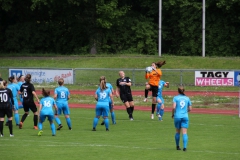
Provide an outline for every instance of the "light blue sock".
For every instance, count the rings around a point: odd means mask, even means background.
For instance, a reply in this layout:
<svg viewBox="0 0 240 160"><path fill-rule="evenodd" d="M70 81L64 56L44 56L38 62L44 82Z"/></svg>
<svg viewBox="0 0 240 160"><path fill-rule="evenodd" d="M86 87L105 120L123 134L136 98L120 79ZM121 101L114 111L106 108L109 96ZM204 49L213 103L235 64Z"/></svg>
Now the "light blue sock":
<svg viewBox="0 0 240 160"><path fill-rule="evenodd" d="M19 114L18 113L14 113L14 117L16 124L19 124Z"/></svg>
<svg viewBox="0 0 240 160"><path fill-rule="evenodd" d="M176 147L177 146L179 146L180 137L180 133L176 133L175 136Z"/></svg>
<svg viewBox="0 0 240 160"><path fill-rule="evenodd" d="M58 125L62 124L61 123L61 122L59 118L60 117L55 117L55 120Z"/></svg>
<svg viewBox="0 0 240 160"><path fill-rule="evenodd" d="M188 135L186 134L184 134L182 135L183 139L183 144L184 148L187 148L188 140Z"/></svg>
<svg viewBox="0 0 240 160"><path fill-rule="evenodd" d="M109 129L109 119L107 118L105 118L104 121L106 129Z"/></svg>
<svg viewBox="0 0 240 160"><path fill-rule="evenodd" d="M52 135L56 135L56 129L54 123L51 123L50 125L52 133Z"/></svg>
<svg viewBox="0 0 240 160"><path fill-rule="evenodd" d="M115 124L116 123L115 114L113 111L111 114L112 123Z"/></svg>
<svg viewBox="0 0 240 160"><path fill-rule="evenodd" d="M69 116L67 119L66 117L66 121L69 128L72 128L71 124L71 120Z"/></svg>
<svg viewBox="0 0 240 160"><path fill-rule="evenodd" d="M160 108L162 103L158 103L157 105L157 109L156 113L157 115L160 114Z"/></svg>
<svg viewBox="0 0 240 160"><path fill-rule="evenodd" d="M97 128L96 127L98 123L99 119L95 117L93 121L93 128Z"/></svg>
<svg viewBox="0 0 240 160"><path fill-rule="evenodd" d="M39 122L38 125L39 130L42 130L43 126L41 122Z"/></svg>
<svg viewBox="0 0 240 160"><path fill-rule="evenodd" d="M160 116L162 116L158 119L161 120L162 120L164 112L164 109L160 109Z"/></svg>

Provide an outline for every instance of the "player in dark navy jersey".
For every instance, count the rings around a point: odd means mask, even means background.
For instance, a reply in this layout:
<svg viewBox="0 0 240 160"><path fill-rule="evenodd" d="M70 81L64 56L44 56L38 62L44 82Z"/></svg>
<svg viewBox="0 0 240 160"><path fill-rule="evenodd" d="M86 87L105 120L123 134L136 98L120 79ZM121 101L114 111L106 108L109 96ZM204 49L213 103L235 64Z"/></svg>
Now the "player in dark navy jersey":
<svg viewBox="0 0 240 160"><path fill-rule="evenodd" d="M131 79L129 77L125 77L125 75L124 71L119 71L119 75L120 77L121 78L117 79L116 83L117 87L116 92L116 97L119 97L120 94L120 97L126 108L127 112L129 115L129 119L132 120L133 120L133 114L132 116L134 109L134 105L131 89Z"/></svg>
<svg viewBox="0 0 240 160"><path fill-rule="evenodd" d="M5 114L7 116L8 120L8 125L10 133L10 137L13 137L14 135L13 136L12 119L12 115L13 115L12 111L14 108L14 102L12 92L10 89L6 88L7 84L7 81L4 80L0 82L0 136L3 137L3 126Z"/></svg>
<svg viewBox="0 0 240 160"><path fill-rule="evenodd" d="M37 100L39 104L39 99L35 91L34 85L31 82L31 75L29 74L28 73L25 77L25 83L22 84L20 90L21 94L22 92L23 100L23 107L25 112L26 113L22 115L21 121L19 125L19 128L22 129L23 123L28 115L29 113L29 108L34 114L34 119L33 117L34 123L34 129L38 130L37 123L38 125L38 118L37 109L36 105L34 101L34 96Z"/></svg>

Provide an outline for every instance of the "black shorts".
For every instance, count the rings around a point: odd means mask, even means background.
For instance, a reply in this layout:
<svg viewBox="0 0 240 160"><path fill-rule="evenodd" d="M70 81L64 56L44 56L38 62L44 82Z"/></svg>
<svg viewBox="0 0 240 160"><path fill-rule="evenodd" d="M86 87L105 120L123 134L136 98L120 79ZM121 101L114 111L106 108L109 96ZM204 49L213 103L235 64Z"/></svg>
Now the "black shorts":
<svg viewBox="0 0 240 160"><path fill-rule="evenodd" d="M29 108L33 113L37 112L37 108L35 103L33 102L23 102L23 107L25 112L29 112Z"/></svg>
<svg viewBox="0 0 240 160"><path fill-rule="evenodd" d="M157 97L158 93L158 86L154 86L150 85L150 89L148 90L152 91L152 97Z"/></svg>
<svg viewBox="0 0 240 160"><path fill-rule="evenodd" d="M129 102L133 101L132 94L121 94L120 97L123 103L128 102Z"/></svg>
<svg viewBox="0 0 240 160"><path fill-rule="evenodd" d="M13 114L12 109L8 108L4 109L0 109L0 118L4 118L6 114L7 118L13 117L12 116Z"/></svg>

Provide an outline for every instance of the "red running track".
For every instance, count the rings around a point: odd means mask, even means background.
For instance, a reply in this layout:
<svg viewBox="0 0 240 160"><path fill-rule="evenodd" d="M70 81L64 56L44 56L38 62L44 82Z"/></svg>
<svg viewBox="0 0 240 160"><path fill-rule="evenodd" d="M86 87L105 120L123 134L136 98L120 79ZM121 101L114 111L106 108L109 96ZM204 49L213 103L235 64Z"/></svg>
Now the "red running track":
<svg viewBox="0 0 240 160"><path fill-rule="evenodd" d="M205 96L220 96L229 97L227 96L232 97L237 97L239 96L239 92L230 92L218 91L214 92L208 91L185 91L185 94L188 96L194 96L198 95ZM91 90L87 91L83 90L85 91L77 90L71 90L70 93L73 94L91 95L93 95L95 94L95 91ZM163 91L163 95L174 96L178 94L177 91ZM132 91L132 94L135 95L144 95L144 91ZM41 94L41 91L40 90L36 90L37 94ZM54 92L52 89L51 93L53 94Z"/></svg>
<svg viewBox="0 0 240 160"><path fill-rule="evenodd" d="M214 114L233 115L238 115L240 111L236 110L230 110L214 109L196 108L192 108L194 109L190 112L192 113L203 114ZM238 97L240 93L236 92L215 92L197 91L185 91L186 95L190 96L194 96L198 95L203 96L221 96ZM85 108L94 109L95 107L95 105L89 104L80 104L73 103L69 104L70 109L71 108ZM71 90L70 93L73 94L92 95L96 94L95 93L95 91L89 91ZM151 106L148 107L144 106L135 106L134 108L135 110L148 111L150 112L151 110ZM173 96L177 95L177 92L175 91L163 91L163 95ZM142 91L132 91L132 94L135 95L144 95L144 92ZM119 106L114 106L114 109L117 110L125 110L125 106L123 105ZM166 112L171 112L171 108L164 107ZM37 94L41 94L41 91L37 91L36 90ZM55 91L51 91L52 94Z"/></svg>

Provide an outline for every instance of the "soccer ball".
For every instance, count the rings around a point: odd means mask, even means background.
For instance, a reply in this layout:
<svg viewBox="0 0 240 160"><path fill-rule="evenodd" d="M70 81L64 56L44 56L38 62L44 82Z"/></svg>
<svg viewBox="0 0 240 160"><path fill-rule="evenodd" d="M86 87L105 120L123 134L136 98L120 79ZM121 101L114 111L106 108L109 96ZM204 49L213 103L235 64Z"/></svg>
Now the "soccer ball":
<svg viewBox="0 0 240 160"><path fill-rule="evenodd" d="M146 67L146 72L150 72L148 73L152 72L152 67Z"/></svg>

